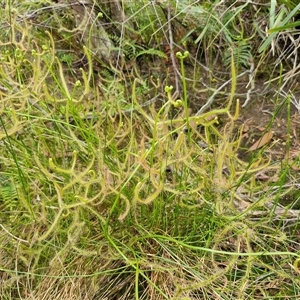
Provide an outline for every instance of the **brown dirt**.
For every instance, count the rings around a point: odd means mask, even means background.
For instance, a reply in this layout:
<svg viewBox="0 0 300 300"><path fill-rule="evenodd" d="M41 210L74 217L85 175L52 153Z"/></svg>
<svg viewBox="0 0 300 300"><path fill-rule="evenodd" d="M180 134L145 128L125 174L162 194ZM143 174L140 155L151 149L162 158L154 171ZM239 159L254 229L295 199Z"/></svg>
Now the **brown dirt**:
<svg viewBox="0 0 300 300"><path fill-rule="evenodd" d="M286 102L281 106L281 102L285 100L281 98L277 103L275 99L276 97L276 90L272 90L274 92L261 97L258 93L246 107L241 108L239 121L244 124L243 142L242 147L247 150L257 141L262 138L265 133L269 132L273 132L273 137L266 145L271 146L265 153L270 154L273 160L281 160L285 158L293 159L296 158L299 152L300 130L300 114L293 104L290 105L290 111L288 111L288 106Z"/></svg>
<svg viewBox="0 0 300 300"><path fill-rule="evenodd" d="M267 149L263 150L265 154L270 154L273 161L283 160L284 158L295 159L298 155L300 151L300 114L296 107L291 103L289 107L287 100L278 95L278 89L276 85L270 86L266 86L263 80L255 84L255 89L251 95L251 99L245 107L242 106L245 103L247 90L245 87L247 83L238 83L236 99L240 99L240 116L236 123L238 128L244 125L240 156L244 159L249 159L254 151L248 150L267 133L272 132L273 136L267 144L266 142ZM212 108L219 108L225 106L229 97L230 85L223 96L213 102ZM205 104L207 96L198 96L193 99L190 104L194 111L199 110L201 106Z"/></svg>

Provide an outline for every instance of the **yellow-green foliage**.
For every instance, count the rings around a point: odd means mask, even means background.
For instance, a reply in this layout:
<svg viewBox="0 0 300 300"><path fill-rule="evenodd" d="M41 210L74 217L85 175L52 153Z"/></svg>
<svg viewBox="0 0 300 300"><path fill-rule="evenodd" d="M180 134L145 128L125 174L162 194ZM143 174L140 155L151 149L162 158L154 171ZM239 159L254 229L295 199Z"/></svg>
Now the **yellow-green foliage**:
<svg viewBox="0 0 300 300"><path fill-rule="evenodd" d="M200 115L191 113L185 67L190 52L178 52L173 58L179 62L182 91L175 91L172 86L161 86L161 82L152 77L142 76L136 65L133 71L114 68L95 71L95 59L87 33L85 45L76 44L75 50L84 55L86 64L81 68L71 68L73 58L58 51L57 34L71 45L72 34L55 11L51 22L57 20L59 29L40 32L29 22L22 21L22 27L16 14L11 14L10 39L0 42L0 223L2 233L0 239L0 269L7 281L0 288L16 299L40 295L37 299L71 299L75 288L79 299L93 299L98 289L102 294L99 299L118 297L121 291L140 299L187 299L191 298L194 291L204 291L202 295L213 295L220 298L242 298L246 288L251 296L258 284L264 286L269 278L284 279L289 283L293 273L299 271L298 259L292 262L287 258L299 255L284 245L288 235L269 225L272 213L256 222L247 217L260 209L259 213L273 206L265 205L278 196L269 189L268 184L254 179L256 173L269 166L271 160L261 152L247 162L239 158L243 128L236 126L240 111L239 101L236 97L236 61L244 52L229 51L226 60L231 67L231 90L222 108L214 109ZM138 5L151 12L143 21L143 29L149 39L156 25L164 27L156 16L158 8L153 1L139 1ZM129 42L127 55L131 58L147 55L165 59L166 55L162 50L138 48L135 42ZM195 7L188 1L172 1L168 12L183 14L183 4L189 6L193 24L202 8L199 2ZM74 31L79 32L85 29L83 20ZM283 267L276 259L275 255L283 257ZM164 29L155 38L166 35ZM139 18L137 14L132 16L132 22ZM160 16L168 10L159 9ZM90 33L96 28L90 23ZM215 17L208 24L219 21ZM137 8L132 1L132 12ZM88 13L81 7L86 19ZM268 266L267 259L275 261ZM175 96L182 92L182 99ZM259 197L251 197L259 191ZM127 42L121 38L117 42Z"/></svg>
<svg viewBox="0 0 300 300"><path fill-rule="evenodd" d="M83 47L89 63L89 68L77 77L70 77L64 70L62 64L55 56L55 43L48 32L50 44L40 47L35 45L30 49L27 32L28 28L24 27L24 42L15 42L18 46L17 50L8 49L2 57L1 65L3 86L1 102L2 106L1 117L4 127L0 134L2 140L7 140L13 143L7 150L20 155L14 163L16 169L25 173L26 180L33 183L26 192L31 196L23 204L35 219L42 211L42 219L48 223L46 230L36 236L38 241L46 240L55 230L59 223L72 211L83 210L96 217L101 224L107 226L110 218L115 215L119 221L124 221L131 211L138 219L137 208L142 205L148 205L157 201L168 202L169 206L181 205L190 209L209 204L215 207L219 214L235 209L233 202L237 196L235 186L245 174L245 163L236 158L240 143L240 132L234 133L234 124L239 112L239 101L236 102L234 115L231 114L235 90L235 76L234 62L232 59L232 90L228 106L197 116L189 115L186 93L183 100L173 99L171 95L172 87L166 87L165 104L158 110L153 106L144 108L136 92L138 84L145 84L138 78L132 84L130 112L115 103L121 103L118 98L102 99L98 93L89 99L94 80L92 71L93 63L89 51ZM217 128L218 120L221 115L227 115L227 124L221 129ZM258 161L253 169L247 168L247 174L265 166ZM188 55L178 53L184 78L184 68L183 61ZM100 91L108 88L100 83L98 87ZM223 202L223 195L226 191L228 200ZM22 139L22 149L17 145L20 138ZM103 214L99 214L98 208L103 207ZM33 203L31 199L40 199L38 203ZM6 166L12 164L12 160L7 160ZM177 109L178 113L176 117L172 116ZM199 127L203 128L204 132L200 134ZM16 56L12 60L12 52ZM229 175L224 174L225 168Z"/></svg>

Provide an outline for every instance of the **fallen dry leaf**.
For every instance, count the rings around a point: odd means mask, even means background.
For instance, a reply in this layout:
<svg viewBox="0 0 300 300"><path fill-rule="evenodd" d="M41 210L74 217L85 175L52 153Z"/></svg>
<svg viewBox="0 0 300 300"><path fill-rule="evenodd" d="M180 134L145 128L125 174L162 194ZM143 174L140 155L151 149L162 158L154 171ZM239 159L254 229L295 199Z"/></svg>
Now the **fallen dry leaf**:
<svg viewBox="0 0 300 300"><path fill-rule="evenodd" d="M265 131L266 129L267 128L261 126L256 128L261 132Z"/></svg>
<svg viewBox="0 0 300 300"><path fill-rule="evenodd" d="M249 132L250 126L248 124L244 123L242 128L242 132L245 133Z"/></svg>
<svg viewBox="0 0 300 300"><path fill-rule="evenodd" d="M292 165L291 168L295 171L299 171L300 169L297 165Z"/></svg>
<svg viewBox="0 0 300 300"><path fill-rule="evenodd" d="M249 151L253 151L258 149L262 147L267 144L271 140L273 136L273 132L271 131L266 133L263 136L251 146L248 150Z"/></svg>

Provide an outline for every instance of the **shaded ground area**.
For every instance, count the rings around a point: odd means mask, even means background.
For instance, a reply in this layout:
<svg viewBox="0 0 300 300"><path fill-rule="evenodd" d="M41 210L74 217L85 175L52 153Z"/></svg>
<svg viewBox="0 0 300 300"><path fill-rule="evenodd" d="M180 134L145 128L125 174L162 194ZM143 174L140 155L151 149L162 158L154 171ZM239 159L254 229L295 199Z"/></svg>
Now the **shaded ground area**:
<svg viewBox="0 0 300 300"><path fill-rule="evenodd" d="M243 147L248 149L267 132L272 132L272 137L268 143L271 147L265 152L271 154L273 160L280 160L284 158L293 158L297 157L299 145L300 116L298 111L294 104L288 104L288 100L280 96L277 96L278 92L276 89L272 88L269 92L264 95L257 94L253 96L252 101L245 107L241 108L239 121L244 124Z"/></svg>
<svg viewBox="0 0 300 300"><path fill-rule="evenodd" d="M269 146L265 153L271 155L273 161L281 160L285 158L293 159L297 158L299 151L300 127L300 116L298 107L300 102L297 91L289 96L289 92L282 92L279 87L274 84L268 84L268 79L255 80L255 87L251 92L249 81L237 82L237 89L235 95L235 100L239 99L240 105L239 119L236 123L237 129L243 126L243 137L241 147L241 157L246 160L250 158L251 154L254 150L250 150L253 145L267 133L273 134L264 145ZM230 88L231 82L228 82L224 89L221 89L207 110L211 109L224 107L227 103L230 96ZM207 102L209 95L204 93L199 95L194 90L190 96L190 105L194 112L198 112ZM226 118L222 122L226 122Z"/></svg>

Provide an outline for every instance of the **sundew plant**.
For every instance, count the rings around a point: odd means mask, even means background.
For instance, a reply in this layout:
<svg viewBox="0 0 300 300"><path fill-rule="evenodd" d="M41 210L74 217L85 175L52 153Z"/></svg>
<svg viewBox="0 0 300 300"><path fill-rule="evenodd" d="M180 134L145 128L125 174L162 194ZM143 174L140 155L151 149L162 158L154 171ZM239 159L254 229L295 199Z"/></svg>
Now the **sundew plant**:
<svg viewBox="0 0 300 300"><path fill-rule="evenodd" d="M297 68L291 74L289 60L276 64L271 54L284 52L284 43L295 38L286 23L295 21L298 6L282 1L261 3L210 1L106 1L6 1L1 2L0 59L0 289L3 299L256 299L297 299L299 284L298 172L299 166L298 154L291 151L297 136L293 126L293 108L295 104ZM276 80L277 89L272 104L273 111L267 125L258 127L261 135L252 142L248 122L241 122L245 109L256 104L257 75L270 85ZM278 159L274 154L279 141L272 130L284 110L286 119L284 158ZM268 22L269 36L261 27Z"/></svg>

